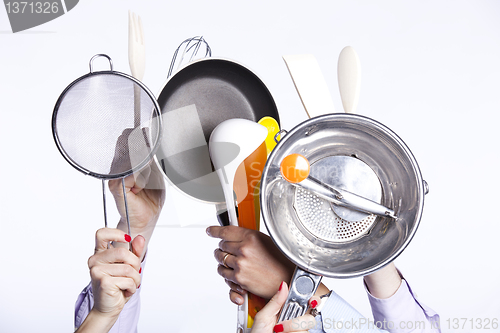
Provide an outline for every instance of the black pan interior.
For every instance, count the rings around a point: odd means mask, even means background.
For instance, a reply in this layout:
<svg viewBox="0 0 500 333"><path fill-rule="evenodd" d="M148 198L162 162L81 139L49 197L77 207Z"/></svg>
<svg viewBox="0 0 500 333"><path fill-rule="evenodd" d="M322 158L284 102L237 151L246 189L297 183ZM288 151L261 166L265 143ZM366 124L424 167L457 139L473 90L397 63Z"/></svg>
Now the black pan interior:
<svg viewBox="0 0 500 333"><path fill-rule="evenodd" d="M269 91L262 81L251 71L245 67L232 61L221 59L208 58L190 64L173 75L168 81L158 97L158 102L163 114L174 111L179 111L186 107L195 108L205 143L209 143L209 138L214 128L223 121L234 118L241 118L258 122L263 116L270 116L280 122L276 105ZM164 138L157 156L162 168L168 179L182 191L191 196L206 202L216 203L225 201L222 192L219 180L211 164L208 152L208 144L200 145L201 133L195 133L199 136L196 143L190 141L191 135L190 131L200 126L192 126L182 121L168 121L169 117L164 117ZM177 112L177 116L183 114Z"/></svg>

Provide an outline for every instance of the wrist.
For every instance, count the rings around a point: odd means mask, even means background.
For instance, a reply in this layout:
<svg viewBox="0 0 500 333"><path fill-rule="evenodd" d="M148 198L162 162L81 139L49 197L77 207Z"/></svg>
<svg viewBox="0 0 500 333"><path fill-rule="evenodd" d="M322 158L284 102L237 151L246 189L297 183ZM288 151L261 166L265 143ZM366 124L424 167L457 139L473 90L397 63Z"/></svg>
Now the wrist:
<svg viewBox="0 0 500 333"><path fill-rule="evenodd" d="M364 277L364 282L366 286L369 293L373 296L380 299L385 299L390 297L396 293L400 286L402 281L401 277L398 272L393 262L378 271Z"/></svg>
<svg viewBox="0 0 500 333"><path fill-rule="evenodd" d="M120 314L122 309L120 308L119 310L110 312L103 312L99 310L94 306L91 311L91 312L95 318L102 322L108 322L113 321L113 322L117 320Z"/></svg>
<svg viewBox="0 0 500 333"><path fill-rule="evenodd" d="M321 282L317 289L314 295L320 297L329 293L331 291L322 283Z"/></svg>
<svg viewBox="0 0 500 333"><path fill-rule="evenodd" d="M130 233L133 238L138 235L143 235L146 239L150 238L156 226L157 222L159 218L159 213L152 216L146 221L139 221L135 219L130 219ZM128 233L128 228L127 224L126 217L121 217L118 223L116 228Z"/></svg>
<svg viewBox="0 0 500 333"><path fill-rule="evenodd" d="M103 313L94 308L92 308L88 315L82 324L76 332L81 333L90 332L94 333L107 332L111 329L118 318L119 314Z"/></svg>

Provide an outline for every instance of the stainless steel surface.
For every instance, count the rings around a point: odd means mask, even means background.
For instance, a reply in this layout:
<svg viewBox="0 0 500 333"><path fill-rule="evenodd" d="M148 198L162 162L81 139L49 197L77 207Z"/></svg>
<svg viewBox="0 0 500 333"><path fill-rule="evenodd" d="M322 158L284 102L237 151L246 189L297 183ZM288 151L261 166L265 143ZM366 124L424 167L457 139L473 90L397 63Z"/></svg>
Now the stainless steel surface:
<svg viewBox="0 0 500 333"><path fill-rule="evenodd" d="M338 189L335 190L340 193L339 200L335 202L334 209L336 212L340 211L340 208L346 208L347 212L355 210L375 215L396 218L396 216L393 210L389 208L351 192ZM346 212L344 219L350 221L354 221L358 220L354 217L350 217Z"/></svg>
<svg viewBox="0 0 500 333"><path fill-rule="evenodd" d="M129 213L128 204L125 186L125 178L122 178L121 180L123 197L124 199L124 203L126 218L127 227L128 235L132 235L131 232L130 222L129 217ZM132 251L132 244L133 243L129 242L129 250Z"/></svg>
<svg viewBox="0 0 500 333"><path fill-rule="evenodd" d="M379 204L381 196L381 191L380 184L376 175L362 162L355 158L347 156L331 156L323 159L315 164L321 163L321 167L315 167L316 172L321 179L318 179L310 175L305 179L299 183L293 183L296 187L305 189L324 199L332 202L332 208L338 216L347 221L358 221L363 219L372 214L390 217L395 217L393 210L384 206ZM321 162L327 160L325 164Z"/></svg>
<svg viewBox="0 0 500 333"><path fill-rule="evenodd" d="M274 140L277 144L279 141L280 136L283 136L287 134L287 131L283 129L282 129L274 136Z"/></svg>
<svg viewBox="0 0 500 333"><path fill-rule="evenodd" d="M94 60L100 57L102 57L107 58L110 66L110 71L113 71L113 63L111 57L105 54L96 54L90 59L89 64L90 73L93 73L93 64Z"/></svg>
<svg viewBox="0 0 500 333"><path fill-rule="evenodd" d="M283 137L270 155L263 173L261 188L261 205L263 219L271 237L284 254L294 263L303 269L315 274L336 278L349 278L369 274L384 266L396 258L410 242L418 227L422 213L425 189L418 165L411 152L401 139L387 127L369 118L352 114L331 114L310 119L300 124ZM394 207L398 220L377 216L368 233L352 241L342 242L316 237L304 227L294 207L296 188L280 176L280 164L283 158L292 153L302 154L313 164L328 156L355 156L373 170L379 180L382 194L381 204L387 207Z"/></svg>
<svg viewBox="0 0 500 333"><path fill-rule="evenodd" d="M369 232L376 219L375 215L368 215L354 222L347 221L339 217L334 211L330 202L321 198L306 190L298 188L295 192L295 196L293 205L300 223L299 228L302 227L305 229L304 235L312 241L319 239L329 242L349 242L363 236Z"/></svg>
<svg viewBox="0 0 500 333"><path fill-rule="evenodd" d="M310 176L320 181L324 184L334 188L346 199L348 194L341 192L344 190L380 204L382 197L382 190L379 179L373 170L365 163L353 156L329 156L315 162L311 167ZM347 221L359 221L376 212L371 210L368 214L344 207L342 202L339 204L331 206L338 216ZM376 207L380 209L380 215L385 215L385 211L380 207Z"/></svg>
<svg viewBox="0 0 500 333"><path fill-rule="evenodd" d="M311 274L297 267L291 280L288 296L283 306L279 317L278 322L295 318L303 315L307 311L309 299L314 295L321 281L322 277L317 275Z"/></svg>
<svg viewBox="0 0 500 333"><path fill-rule="evenodd" d="M104 223L106 228L108 227L107 212L106 195L106 180L104 179L101 180L102 184L103 204L104 219Z"/></svg>

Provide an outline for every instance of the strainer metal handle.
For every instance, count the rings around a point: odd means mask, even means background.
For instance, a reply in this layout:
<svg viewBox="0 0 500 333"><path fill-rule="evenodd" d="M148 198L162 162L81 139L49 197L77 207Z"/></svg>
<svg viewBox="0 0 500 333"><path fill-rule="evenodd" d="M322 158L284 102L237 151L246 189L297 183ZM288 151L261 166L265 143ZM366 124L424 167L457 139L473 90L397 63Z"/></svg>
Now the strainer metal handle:
<svg viewBox="0 0 500 333"><path fill-rule="evenodd" d="M305 271L299 267L297 267L292 278L288 295L280 314L278 322L293 319L304 315L308 308L309 299L314 295L321 281L322 276L309 273L310 272Z"/></svg>
<svg viewBox="0 0 500 333"><path fill-rule="evenodd" d="M89 64L90 69L90 73L93 73L93 62L96 58L103 57L107 58L109 62L110 66L110 71L113 71L113 65L112 60L108 55L104 54L96 54L90 59Z"/></svg>

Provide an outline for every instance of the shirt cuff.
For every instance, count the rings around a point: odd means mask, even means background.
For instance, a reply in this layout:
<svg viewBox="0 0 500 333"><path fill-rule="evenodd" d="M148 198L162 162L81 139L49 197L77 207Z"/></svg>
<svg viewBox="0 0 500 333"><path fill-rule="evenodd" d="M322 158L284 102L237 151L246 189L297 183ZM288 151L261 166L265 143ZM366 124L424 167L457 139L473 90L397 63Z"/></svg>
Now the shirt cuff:
<svg viewBox="0 0 500 333"><path fill-rule="evenodd" d="M326 302L321 308L320 315L316 316L316 327L308 332L313 333L346 333L350 332L369 333L375 332L379 333L384 331L379 329L372 320L370 320L364 317L355 309L335 292L331 291L331 292Z"/></svg>
<svg viewBox="0 0 500 333"><path fill-rule="evenodd" d="M435 311L418 301L407 282L400 273L402 278L402 282L395 294L386 299L379 299L370 294L365 283L365 289L367 293L375 322L382 323L387 330L392 333L419 332L440 332L439 323L439 316Z"/></svg>

